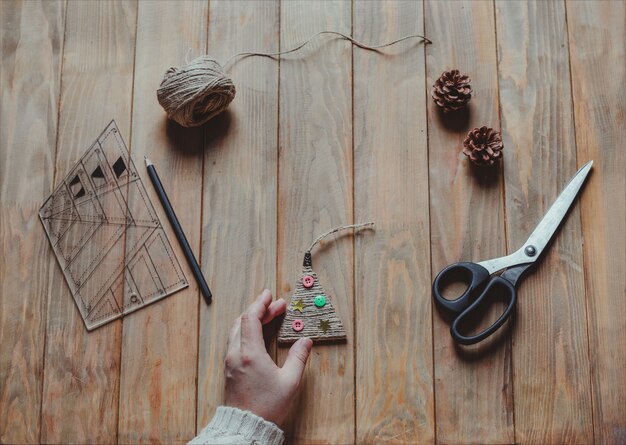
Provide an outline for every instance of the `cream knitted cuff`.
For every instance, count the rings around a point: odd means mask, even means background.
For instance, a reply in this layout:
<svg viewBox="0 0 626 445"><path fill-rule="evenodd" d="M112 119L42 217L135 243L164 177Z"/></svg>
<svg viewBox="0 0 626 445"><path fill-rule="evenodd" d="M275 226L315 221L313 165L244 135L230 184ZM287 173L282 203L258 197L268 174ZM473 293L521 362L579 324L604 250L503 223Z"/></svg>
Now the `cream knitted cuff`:
<svg viewBox="0 0 626 445"><path fill-rule="evenodd" d="M236 436L242 443L246 443L262 445L282 445L284 438L283 431L274 424L248 411L244 411L237 408L224 406L219 406L212 420L202 432L197 439L202 439L212 437L216 439L231 436Z"/></svg>

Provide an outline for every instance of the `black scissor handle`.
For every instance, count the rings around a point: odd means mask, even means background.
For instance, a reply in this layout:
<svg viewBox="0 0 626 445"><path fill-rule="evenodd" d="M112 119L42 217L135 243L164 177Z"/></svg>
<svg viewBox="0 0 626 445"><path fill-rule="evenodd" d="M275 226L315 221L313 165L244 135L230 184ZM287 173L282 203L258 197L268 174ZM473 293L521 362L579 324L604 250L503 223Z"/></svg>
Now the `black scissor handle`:
<svg viewBox="0 0 626 445"><path fill-rule="evenodd" d="M471 262L458 262L445 267L437 276L434 281L432 290L436 303L441 307L455 314L460 314L470 306L478 289L489 279L490 275L489 271L482 266ZM455 299L447 299L443 297L443 287L447 284L456 282L470 283L464 293Z"/></svg>
<svg viewBox="0 0 626 445"><path fill-rule="evenodd" d="M453 321L450 328L450 332L455 341L460 344L469 345L477 343L483 340L498 330L511 315L516 302L517 296L515 287L508 281L499 276L493 276L489 281L485 288L469 307L468 307L457 317ZM493 324L476 335L469 336L463 335L460 331L460 327L466 318L473 318L475 313L482 312L483 308L480 307L484 304L490 304L498 298L502 298L506 301L507 307L497 320Z"/></svg>

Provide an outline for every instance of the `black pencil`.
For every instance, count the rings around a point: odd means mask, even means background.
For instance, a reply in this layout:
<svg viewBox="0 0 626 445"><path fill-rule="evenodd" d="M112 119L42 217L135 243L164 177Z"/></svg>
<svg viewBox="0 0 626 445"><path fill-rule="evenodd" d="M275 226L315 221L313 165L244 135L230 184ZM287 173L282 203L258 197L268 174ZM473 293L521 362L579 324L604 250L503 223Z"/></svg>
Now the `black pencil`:
<svg viewBox="0 0 626 445"><path fill-rule="evenodd" d="M178 240L183 250L185 256L192 270L194 276L200 288L202 294L207 304L210 304L212 295L196 259L194 255L178 220L152 162L146 157L144 157L148 173L175 233Z"/></svg>

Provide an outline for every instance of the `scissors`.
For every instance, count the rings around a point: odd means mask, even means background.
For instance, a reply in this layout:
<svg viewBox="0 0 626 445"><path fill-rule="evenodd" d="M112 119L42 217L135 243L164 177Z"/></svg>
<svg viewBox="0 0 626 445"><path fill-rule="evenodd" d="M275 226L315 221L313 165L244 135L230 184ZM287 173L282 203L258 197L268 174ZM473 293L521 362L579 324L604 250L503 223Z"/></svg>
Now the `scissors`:
<svg viewBox="0 0 626 445"><path fill-rule="evenodd" d="M437 305L455 315L450 327L451 336L458 344L468 345L478 343L497 331L511 315L517 300L516 287L523 273L537 261L562 222L584 183L591 169L593 161L589 161L578 170L521 248L509 255L476 263L472 262L460 262L449 265L440 271L434 281L432 292ZM482 311L483 307L497 298L503 299L507 305L505 310L492 325L475 335L464 335L461 331L461 326ZM442 290L449 283L464 282L469 286L457 299L444 299Z"/></svg>

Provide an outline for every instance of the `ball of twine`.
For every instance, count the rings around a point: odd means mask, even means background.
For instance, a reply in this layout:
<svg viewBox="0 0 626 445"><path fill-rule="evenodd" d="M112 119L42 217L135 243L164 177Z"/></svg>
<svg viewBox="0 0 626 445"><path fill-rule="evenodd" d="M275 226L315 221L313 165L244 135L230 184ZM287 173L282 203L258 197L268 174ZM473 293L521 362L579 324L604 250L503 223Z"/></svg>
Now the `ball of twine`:
<svg viewBox="0 0 626 445"><path fill-rule="evenodd" d="M157 92L157 99L166 112L168 117L185 127L195 127L203 124L226 109L235 96L236 92L234 83L225 73L221 65L214 59L209 56L202 56L195 59L188 64L180 68L173 67L167 70Z"/></svg>

